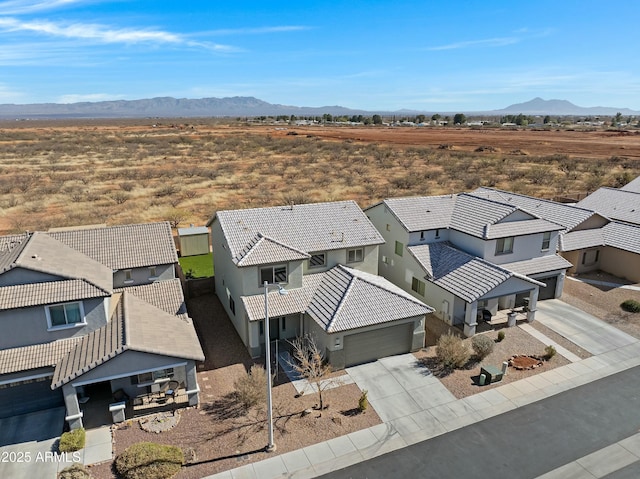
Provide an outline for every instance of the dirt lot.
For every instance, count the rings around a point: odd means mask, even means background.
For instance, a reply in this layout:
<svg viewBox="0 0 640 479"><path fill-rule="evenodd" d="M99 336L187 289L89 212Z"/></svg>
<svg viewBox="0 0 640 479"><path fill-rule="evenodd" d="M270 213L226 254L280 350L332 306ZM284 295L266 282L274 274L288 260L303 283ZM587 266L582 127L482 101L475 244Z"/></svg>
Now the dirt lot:
<svg viewBox="0 0 640 479"><path fill-rule="evenodd" d="M603 185L620 186L640 174L640 133L634 132L478 129L464 128L294 127L257 126L196 119L180 124L170 121L133 120L0 122L0 234L65 226L100 223L115 224L168 220L174 225L203 224L218 210L298 203L354 199L364 208L386 197L447 194L488 186L543 197L582 195Z"/></svg>

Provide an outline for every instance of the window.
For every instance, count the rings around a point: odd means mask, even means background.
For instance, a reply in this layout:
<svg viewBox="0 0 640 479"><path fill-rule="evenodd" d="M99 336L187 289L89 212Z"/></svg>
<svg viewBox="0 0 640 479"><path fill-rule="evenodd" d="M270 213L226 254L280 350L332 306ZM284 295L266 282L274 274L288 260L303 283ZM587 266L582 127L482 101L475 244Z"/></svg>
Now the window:
<svg viewBox="0 0 640 479"><path fill-rule="evenodd" d="M264 321L260 321L259 324L259 335L262 336L264 335Z"/></svg>
<svg viewBox="0 0 640 479"><path fill-rule="evenodd" d="M496 255L503 254L508 254L513 252L513 237L508 237L506 238L501 238L497 240L496 245Z"/></svg>
<svg viewBox="0 0 640 479"><path fill-rule="evenodd" d="M413 277L412 282L412 290L422 296L426 295L425 294L425 283L417 278Z"/></svg>
<svg viewBox="0 0 640 479"><path fill-rule="evenodd" d="M363 262L364 252L363 248L357 248L359 249L355 249L347 250L347 263Z"/></svg>
<svg viewBox="0 0 640 479"><path fill-rule="evenodd" d="M168 379L174 376L174 371L171 367L167 369L164 369L138 374L134 381L134 383L141 384L153 382L157 380Z"/></svg>
<svg viewBox="0 0 640 479"><path fill-rule="evenodd" d="M279 265L277 266L264 267L260 269L260 286L262 286L265 281L270 284L277 283L287 283L287 269L286 265Z"/></svg>
<svg viewBox="0 0 640 479"><path fill-rule="evenodd" d="M390 231L391 230L390 225L391 224L386 224L386 231Z"/></svg>
<svg viewBox="0 0 640 479"><path fill-rule="evenodd" d="M152 266L150 267L149 268L149 279L153 279L157 278L157 273L156 266Z"/></svg>
<svg viewBox="0 0 640 479"><path fill-rule="evenodd" d="M124 270L124 273L125 277L124 282L127 283L133 282L132 274L132 270L130 269L128 270Z"/></svg>
<svg viewBox="0 0 640 479"><path fill-rule="evenodd" d="M231 296L229 296L229 307L233 314L235 315L235 302Z"/></svg>
<svg viewBox="0 0 640 479"><path fill-rule="evenodd" d="M326 254L324 253L313 253L310 258L309 261L309 268L318 268L326 265Z"/></svg>
<svg viewBox="0 0 640 479"><path fill-rule="evenodd" d="M285 331L286 329L286 317L282 317L280 318L281 322L281 327L282 331Z"/></svg>
<svg viewBox="0 0 640 479"><path fill-rule="evenodd" d="M436 229L435 232L435 238L440 238L440 229Z"/></svg>
<svg viewBox="0 0 640 479"><path fill-rule="evenodd" d="M395 254L399 256L403 256L403 245L401 242L397 241L395 243Z"/></svg>
<svg viewBox="0 0 640 479"><path fill-rule="evenodd" d="M48 306L45 308L47 319L49 324L49 328L56 328L81 324L86 324L84 314L82 303L78 302L70 303Z"/></svg>
<svg viewBox="0 0 640 479"><path fill-rule="evenodd" d="M599 258L599 250L590 250L583 253L582 264L585 265L592 265L597 263Z"/></svg>
<svg viewBox="0 0 640 479"><path fill-rule="evenodd" d="M421 231L420 234L420 240L423 241L424 241L425 237L425 231Z"/></svg>
<svg viewBox="0 0 640 479"><path fill-rule="evenodd" d="M551 232L545 232L544 234L543 232L543 237L541 251L545 251L549 250L550 246L550 244Z"/></svg>

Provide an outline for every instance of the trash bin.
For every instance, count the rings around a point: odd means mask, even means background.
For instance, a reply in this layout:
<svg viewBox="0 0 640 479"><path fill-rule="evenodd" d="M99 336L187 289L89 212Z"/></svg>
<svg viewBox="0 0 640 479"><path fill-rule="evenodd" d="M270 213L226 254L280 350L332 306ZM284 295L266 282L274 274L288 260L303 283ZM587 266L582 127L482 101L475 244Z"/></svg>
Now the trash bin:
<svg viewBox="0 0 640 479"><path fill-rule="evenodd" d="M507 314L508 319L507 326L510 327L512 327L516 325L516 314L515 312L511 312Z"/></svg>

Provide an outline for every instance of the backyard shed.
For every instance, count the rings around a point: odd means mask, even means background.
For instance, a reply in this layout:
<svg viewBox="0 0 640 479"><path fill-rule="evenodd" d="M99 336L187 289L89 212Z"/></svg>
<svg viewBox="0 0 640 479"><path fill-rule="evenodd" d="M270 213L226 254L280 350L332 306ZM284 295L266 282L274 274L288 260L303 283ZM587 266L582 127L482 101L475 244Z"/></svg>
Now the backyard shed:
<svg viewBox="0 0 640 479"><path fill-rule="evenodd" d="M179 245L181 256L190 256L208 254L210 251L209 230L206 226L198 227L192 226L188 228L179 228L178 231Z"/></svg>

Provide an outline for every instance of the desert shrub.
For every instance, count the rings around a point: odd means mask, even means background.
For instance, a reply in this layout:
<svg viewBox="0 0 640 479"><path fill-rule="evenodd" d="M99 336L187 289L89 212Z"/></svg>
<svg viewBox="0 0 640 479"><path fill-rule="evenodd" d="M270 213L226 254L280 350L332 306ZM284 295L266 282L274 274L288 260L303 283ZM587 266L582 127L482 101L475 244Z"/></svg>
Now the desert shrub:
<svg viewBox="0 0 640 479"><path fill-rule="evenodd" d="M621 308L624 310L628 312L636 313L640 312L640 302L637 301L632 299L628 299L621 303Z"/></svg>
<svg viewBox="0 0 640 479"><path fill-rule="evenodd" d="M468 348L459 337L452 334L445 334L438 339L436 351L436 355L444 367L452 369L459 368L466 364L470 357L470 352Z"/></svg>
<svg viewBox="0 0 640 479"><path fill-rule="evenodd" d="M549 360L554 356L555 356L557 352L554 346L550 345L549 345L545 347L545 357L548 361Z"/></svg>
<svg viewBox="0 0 640 479"><path fill-rule="evenodd" d="M179 472L184 461L184 453L177 447L148 442L140 442L129 447L118 456L116 457L115 464L116 472L125 479L167 479L175 475Z"/></svg>
<svg viewBox="0 0 640 479"><path fill-rule="evenodd" d="M259 365L252 365L248 372L234 382L235 391L236 397L243 406L248 409L266 401L266 374L263 367Z"/></svg>
<svg viewBox="0 0 640 479"><path fill-rule="evenodd" d="M501 331L498 332L497 341L500 342L504 340L505 338L505 332L501 330Z"/></svg>
<svg viewBox="0 0 640 479"><path fill-rule="evenodd" d="M485 335L478 335L473 337L471 341L472 347L476 356L480 360L482 360L488 356L493 351L494 347L494 342Z"/></svg>
<svg viewBox="0 0 640 479"><path fill-rule="evenodd" d="M58 448L60 452L66 453L71 452L77 451L85 447L85 442L86 438L85 429L81 428L66 432L61 435Z"/></svg>
<svg viewBox="0 0 640 479"><path fill-rule="evenodd" d="M367 399L368 392L367 390L363 390L358 402L358 409L361 413L365 412L368 407L368 397Z"/></svg>
<svg viewBox="0 0 640 479"><path fill-rule="evenodd" d="M58 475L58 479L93 479L93 477L85 467L79 464L73 464L73 465L62 470Z"/></svg>

